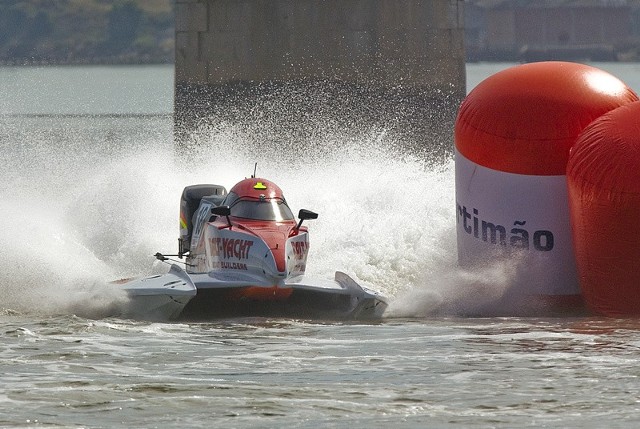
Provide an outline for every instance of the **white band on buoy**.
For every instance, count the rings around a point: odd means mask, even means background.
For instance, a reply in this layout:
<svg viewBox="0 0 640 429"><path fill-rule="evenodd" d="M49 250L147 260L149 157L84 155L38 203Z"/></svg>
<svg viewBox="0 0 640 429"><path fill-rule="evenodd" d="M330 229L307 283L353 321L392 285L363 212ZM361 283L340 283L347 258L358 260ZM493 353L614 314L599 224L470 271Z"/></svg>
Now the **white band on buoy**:
<svg viewBox="0 0 640 429"><path fill-rule="evenodd" d="M491 169L474 163L455 150L456 174L456 221L459 262L464 266L486 265L500 258L509 257L517 261L517 277L513 283L519 293L535 295L572 295L580 293L577 277L572 242L567 195L566 176L547 176L514 174Z"/></svg>

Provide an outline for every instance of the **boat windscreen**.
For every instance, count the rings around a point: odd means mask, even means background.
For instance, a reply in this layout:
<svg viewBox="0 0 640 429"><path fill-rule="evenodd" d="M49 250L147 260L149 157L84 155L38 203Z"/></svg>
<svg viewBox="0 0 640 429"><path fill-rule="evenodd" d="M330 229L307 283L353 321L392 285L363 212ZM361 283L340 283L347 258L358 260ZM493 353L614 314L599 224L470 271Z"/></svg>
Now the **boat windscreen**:
<svg viewBox="0 0 640 429"><path fill-rule="evenodd" d="M259 200L237 199L231 206L231 216L250 219L260 220L275 221L291 220L295 217L284 200L277 198L272 199Z"/></svg>

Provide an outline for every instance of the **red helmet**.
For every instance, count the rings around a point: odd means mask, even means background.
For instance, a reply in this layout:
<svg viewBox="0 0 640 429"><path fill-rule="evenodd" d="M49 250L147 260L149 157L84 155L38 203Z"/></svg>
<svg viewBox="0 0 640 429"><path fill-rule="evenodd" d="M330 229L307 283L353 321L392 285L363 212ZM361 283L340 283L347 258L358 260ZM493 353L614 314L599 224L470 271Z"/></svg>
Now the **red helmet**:
<svg viewBox="0 0 640 429"><path fill-rule="evenodd" d="M284 200L284 197L281 189L274 183L268 180L260 178L249 178L241 181L232 187L229 193L235 193L240 198L270 199L277 198Z"/></svg>

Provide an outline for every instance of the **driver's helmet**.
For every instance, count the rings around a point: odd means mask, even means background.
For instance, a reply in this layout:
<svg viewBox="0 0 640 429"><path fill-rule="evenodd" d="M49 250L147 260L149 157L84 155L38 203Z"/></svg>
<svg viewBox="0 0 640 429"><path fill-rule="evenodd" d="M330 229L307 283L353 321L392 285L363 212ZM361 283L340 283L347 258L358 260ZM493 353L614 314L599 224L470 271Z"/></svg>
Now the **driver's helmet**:
<svg viewBox="0 0 640 429"><path fill-rule="evenodd" d="M287 204L281 189L274 183L265 179L257 178L251 178L241 181L232 187L222 204L230 206L231 216L250 219L276 221L289 220L294 219L293 214Z"/></svg>

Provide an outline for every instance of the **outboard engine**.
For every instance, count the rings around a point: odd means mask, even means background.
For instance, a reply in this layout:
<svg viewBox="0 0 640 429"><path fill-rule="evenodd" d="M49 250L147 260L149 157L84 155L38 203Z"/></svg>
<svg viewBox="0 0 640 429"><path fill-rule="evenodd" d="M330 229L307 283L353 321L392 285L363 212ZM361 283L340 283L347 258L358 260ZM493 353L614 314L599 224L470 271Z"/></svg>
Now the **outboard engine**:
<svg viewBox="0 0 640 429"><path fill-rule="evenodd" d="M193 215L197 210L202 199L205 198L215 205L219 205L223 200L227 193L226 188L220 185L206 184L199 184L185 187L182 194L180 204L180 231L178 257L181 257L190 250L191 237L193 230Z"/></svg>

